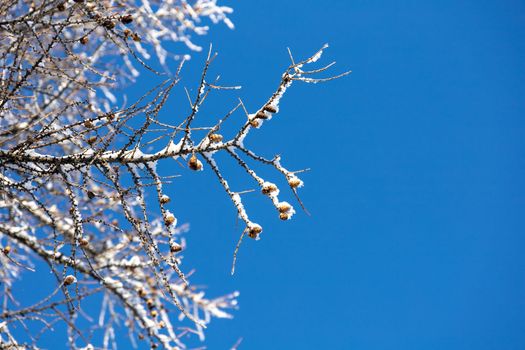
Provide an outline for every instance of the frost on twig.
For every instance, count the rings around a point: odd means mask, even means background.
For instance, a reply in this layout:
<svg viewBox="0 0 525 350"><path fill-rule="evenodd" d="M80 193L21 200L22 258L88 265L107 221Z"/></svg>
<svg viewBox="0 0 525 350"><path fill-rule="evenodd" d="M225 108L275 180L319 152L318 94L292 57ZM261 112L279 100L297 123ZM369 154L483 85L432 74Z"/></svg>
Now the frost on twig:
<svg viewBox="0 0 525 350"><path fill-rule="evenodd" d="M241 194L231 188L215 157L219 151L234 159L272 203L280 219L289 221L296 212L290 203L279 198L279 186L257 175L254 164L272 167L283 176L293 193L303 185L296 172L285 169L279 156L269 159L260 156L243 144L251 131L260 128L279 112L279 100L294 81L315 82L315 78L302 78L311 72L302 70L312 59L293 64L285 71L276 90L255 113L247 113L242 102L211 127L193 127L200 107L210 92L221 89L207 82L207 69L213 57L209 54L196 94L192 101L189 115L178 125L167 125L157 118L167 97L179 80L179 75L166 81L137 103L123 109L68 122L62 121L61 126L36 128L31 134L31 142L16 143L9 135L0 150L1 192L4 209L1 213L4 222L18 222L18 228L5 225L0 226L0 231L7 241L18 249L11 257L23 261L25 254L37 255L48 262L57 278L63 281L64 303L73 315L77 307L75 301L90 293L89 280L97 281L105 296L99 328L109 329L114 319L102 315L114 312L116 300L123 307L127 324L140 337L150 337L152 344L162 343L166 348L183 347L165 310L167 304L173 304L201 330L211 316L230 317L223 309L235 306L235 294L214 301L203 298L203 294L190 287L181 267L180 252L184 247L175 215L169 210L171 199L164 193L164 185L171 180L157 173L157 161L186 158L190 170L211 169L230 198L240 218L246 225L235 251L235 257L244 235L259 240L263 228L251 219L242 201ZM238 111L246 118L235 134L227 140L219 133L229 117ZM152 188L161 216L147 204L146 194ZM147 153L144 148L154 148L158 144L165 145ZM65 274L75 270L79 277ZM128 222L123 226L121 217Z"/></svg>
<svg viewBox="0 0 525 350"><path fill-rule="evenodd" d="M184 336L190 328L202 338L204 328L213 317L230 318L230 310L236 308L237 292L216 298L208 298L189 282L190 275L181 268L186 243L182 235L187 227L179 224L176 214L177 204L166 193L174 175L163 176L157 168L158 162L184 162L190 171L208 171L217 178L245 226L234 254L235 258L244 236L259 240L263 227L252 219L234 182L230 183L218 155L222 154L234 160L253 181L255 187L271 202L281 220L290 220L296 212L290 201L282 200L279 185L261 176L260 167L269 167L279 174L295 196L303 183L296 172L283 167L279 155L267 160L245 144L250 133L261 128L279 113L279 102L294 82L316 83L330 80L346 74L324 78L318 76L332 66L309 70L308 66L318 60L326 46L310 58L297 63L293 60L282 76L276 90L251 114L241 101L220 119L205 126L199 125L201 110L208 98L220 91L239 88L222 86L209 77L209 69L216 56L210 47L195 93L186 90L190 103L187 113L175 123L166 123L162 118L167 100L179 87L186 58L183 54L177 68L168 78L134 102L118 108L114 88L134 81L138 75L137 64L154 71L146 62L153 51L161 65L167 69L167 52L161 44L167 40L180 41L195 51L201 49L191 41L190 34L204 35L209 28L199 23L205 18L232 26L227 16L231 9L217 5L215 0L181 1L77 1L9 2L0 4L0 249L2 309L0 313L0 344L8 344L13 348L36 348L40 337L30 333L20 341L18 329L36 325L44 331L51 330L56 322L64 322L68 329L68 344L72 348L116 347L115 328L125 325L132 343L147 341L152 348L181 349L186 347ZM14 281L42 269L46 263L57 285L38 302L28 306L18 303L14 290ZM100 308L96 316L82 307L85 301L100 296ZM184 317L192 321L181 330ZM121 55L123 66L114 63ZM234 129L230 137L222 131Z"/></svg>

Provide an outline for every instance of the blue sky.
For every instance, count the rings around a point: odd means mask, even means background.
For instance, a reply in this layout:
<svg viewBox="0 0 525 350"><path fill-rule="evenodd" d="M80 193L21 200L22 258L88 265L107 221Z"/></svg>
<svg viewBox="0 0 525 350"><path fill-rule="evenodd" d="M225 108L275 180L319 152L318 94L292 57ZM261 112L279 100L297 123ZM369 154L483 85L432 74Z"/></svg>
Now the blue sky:
<svg viewBox="0 0 525 350"><path fill-rule="evenodd" d="M327 41L331 46L324 59L337 59L337 69L352 69L351 77L317 86L296 85L283 101L280 115L249 144L266 155L281 153L286 164L295 169L306 167L313 169L303 176L306 185L300 194L313 216L300 213L290 222L280 223L265 201L253 199L252 214L266 227L261 242L247 241L240 252L238 272L232 279L228 274L231 254L239 229L235 227L234 211L209 172L182 179L171 188L175 197L184 198L185 204L179 208L179 216L193 225L188 237L187 264L197 267L196 281L208 284L211 293L240 289L240 308L234 320L212 322L207 342L210 349L225 349L242 335L244 349L525 349L525 261L523 257L525 193L525 120L525 3L517 1L305 1L229 1L234 8L235 31L217 26L202 44L212 41L219 54L215 67L226 81L244 85L239 94L252 109L260 105L277 84L282 68L289 64L285 48L289 46L296 56L307 56ZM192 64L203 61L197 54Z"/></svg>
<svg viewBox="0 0 525 350"><path fill-rule="evenodd" d="M196 41L205 47L211 42L219 53L212 74L222 74L221 83L242 84L243 91L225 94L222 100L211 101L207 121L223 114L240 96L252 111L261 105L276 87L283 69L289 64L286 47L290 47L296 57L306 57L327 42L331 45L324 58L338 61L334 72L352 69L350 77L320 85L296 84L283 99L279 115L246 144L269 157L279 152L290 169L312 168L302 177L306 184L300 194L312 216L300 212L289 222L280 222L268 202L256 195L246 196L251 215L266 228L259 242L247 240L240 251L236 276L230 277L231 255L241 228L236 226L234 209L211 172L191 173L172 162L165 162L159 170L183 174L168 189L178 221L191 223L184 266L197 268L192 283L207 285L209 296L240 290L240 307L232 321L214 320L207 331L208 349L227 349L243 336L242 349L405 349L525 349L525 261L523 257L525 193L525 98L525 3L518 1L350 1L291 0L285 1L222 1L236 9L232 19L237 28L232 32L223 25L213 27L210 35ZM200 70L205 53L194 55L183 74L191 79ZM146 74L132 95L149 87L150 79ZM174 97L163 114L176 113L178 97ZM249 182L239 176L237 189L246 189ZM238 174L233 166L224 170Z"/></svg>

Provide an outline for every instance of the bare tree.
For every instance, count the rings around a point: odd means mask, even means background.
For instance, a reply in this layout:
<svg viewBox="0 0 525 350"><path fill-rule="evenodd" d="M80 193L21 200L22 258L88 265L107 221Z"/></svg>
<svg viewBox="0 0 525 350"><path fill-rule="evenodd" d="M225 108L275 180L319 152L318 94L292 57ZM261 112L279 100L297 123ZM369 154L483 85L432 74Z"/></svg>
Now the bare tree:
<svg viewBox="0 0 525 350"><path fill-rule="evenodd" d="M279 100L295 81L315 83L340 77L316 78L334 64L311 70L304 68L319 59L326 46L306 60L295 62L290 52L291 64L282 75L277 88L255 112L249 113L241 100L220 119L208 126L195 126L199 109L213 92L239 88L219 85L218 79L209 78L209 68L216 56L210 47L195 94L185 90L189 102L186 115L176 124L164 122L160 115L169 96L179 84L187 55L169 53L163 46L167 41L182 42L190 50L201 50L191 39L192 35L205 35L209 29L201 21L222 22L233 28L227 16L232 10L211 0L73 0L3 0L0 4L0 220L2 309L0 315L0 349L37 349L41 335L60 322L66 324L68 346L75 349L116 348L116 326L124 324L134 345L138 339L152 348L184 349L183 335L194 332L203 338L203 329L212 317L231 318L230 311L236 307L236 293L208 299L202 291L189 284L187 275L181 269L181 253L186 247L181 235L186 229L169 210L170 199L163 190L173 176L162 176L157 169L157 161L183 161L191 171L210 169L225 190L244 225L234 257L245 235L258 240L263 228L251 219L242 202L242 193L233 189L216 160L216 153L233 158L272 203L281 220L288 220L296 213L291 204L279 198L279 187L257 175L256 167L269 166L282 175L297 198L297 189L303 185L297 173L284 167L279 156L267 159L245 146L244 141L252 130L260 128L279 111ZM31 271L48 269L57 286L34 304L24 305L24 298L13 292L14 281L31 275ZM134 83L139 74L138 65L166 79L133 103L125 101L117 106L118 89ZM232 115L242 116L230 137L223 136ZM162 68L161 73L144 63L153 54ZM100 307L84 307L90 299ZM176 61L176 70L169 69Z"/></svg>

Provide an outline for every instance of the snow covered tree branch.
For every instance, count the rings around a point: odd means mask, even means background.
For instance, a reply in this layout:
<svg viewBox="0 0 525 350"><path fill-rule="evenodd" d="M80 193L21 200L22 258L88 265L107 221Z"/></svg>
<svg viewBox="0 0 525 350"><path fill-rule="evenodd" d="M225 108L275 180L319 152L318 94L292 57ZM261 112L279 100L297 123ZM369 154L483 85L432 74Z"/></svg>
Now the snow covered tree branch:
<svg viewBox="0 0 525 350"><path fill-rule="evenodd" d="M73 349L113 348L116 343L115 326L126 324L132 344L143 339L151 348L184 349L183 335L191 331L203 338L203 329L212 317L230 318L230 310L236 308L236 292L217 298L208 298L188 282L189 274L181 269L182 252L186 247L182 235L186 229L169 209L171 200L163 191L173 176L164 176L156 169L159 161L184 162L191 171L210 170L220 182L245 226L234 254L234 259L244 236L259 239L263 227L251 219L242 201L242 194L230 184L216 156L222 153L232 158L254 181L255 186L272 202L280 219L289 221L296 212L291 203L279 199L279 187L258 175L257 167L268 166L281 174L298 200L297 189L304 184L297 175L300 171L291 171L284 167L279 155L267 160L243 143L251 132L261 127L279 112L279 101L294 82L318 83L348 74L320 77L333 63L318 69L306 69L320 58L326 46L306 60L295 62L290 52L291 64L282 75L276 89L252 114L241 101L212 125L198 127L200 109L212 93L239 88L219 85L217 79L209 78L209 69L216 56L210 47L195 94L186 93L189 101L187 115L176 124L163 122L163 105L179 86L187 54L170 54L162 45L167 41L183 42L189 50L199 51L200 47L192 42L192 35L205 35L209 29L201 21L222 22L233 28L227 16L232 10L211 0L184 1L110 0L51 1L47 0L9 0L0 4L0 220L2 304L0 315L0 348L19 349L37 348L41 332L50 331L59 321L66 324L69 347ZM45 268L51 271L57 287L32 305L22 305L13 290L15 281ZM116 90L134 83L139 74L137 65L168 78L133 103L117 106ZM152 52L164 71L159 73L145 63ZM234 115L243 119L228 138L222 131L234 124ZM91 298L99 304L97 311L82 306ZM170 72L170 62L179 62L174 72Z"/></svg>

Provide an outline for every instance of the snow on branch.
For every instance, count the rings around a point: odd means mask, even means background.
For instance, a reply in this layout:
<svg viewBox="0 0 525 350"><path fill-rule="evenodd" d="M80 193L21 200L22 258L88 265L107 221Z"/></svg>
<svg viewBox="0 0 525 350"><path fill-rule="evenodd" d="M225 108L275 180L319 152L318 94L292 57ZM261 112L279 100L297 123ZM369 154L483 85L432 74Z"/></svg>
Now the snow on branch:
<svg viewBox="0 0 525 350"><path fill-rule="evenodd" d="M205 35L209 29L203 20L234 26L227 16L233 11L212 0L182 1L125 0L21 1L0 4L0 265L2 308L0 312L0 343L15 349L37 348L39 336L30 332L21 341L17 327L40 327L42 332L51 330L56 322L64 322L68 327L67 340L72 349L115 348L117 343L116 328L125 325L132 343L146 340L151 348L186 349L185 336L189 330L203 338L203 330L213 317L228 318L237 306L237 292L214 298L205 297L204 292L190 284L191 273L184 273L182 266L186 226L179 224L172 201L165 190L175 175L161 175L157 162L185 162L189 171L208 171L219 181L244 225L234 256L234 262L244 236L259 240L263 227L253 220L234 181L230 181L218 155L229 157L253 180L254 185L272 204L280 220L290 220L296 212L277 184L261 176L260 167L272 167L280 175L302 206L297 192L303 185L299 171L290 171L282 165L280 157L264 158L245 145L250 133L262 127L279 113L279 104L285 93L295 82L314 83L327 81L349 74L321 77L333 64L308 71L308 66L319 60L327 46L297 64L290 53L291 64L283 73L276 88L257 110L250 113L240 101L220 119L201 127L200 112L209 97L221 91L240 88L222 86L209 77L209 70L216 56L210 48L194 95L186 90L190 111L176 123L166 123L162 117L169 96L179 89L187 55L170 55L162 45L167 41L183 42L190 50L201 50L192 40L191 35ZM152 51L170 77L132 103L117 108L117 89L136 80L138 64L158 74L147 62ZM22 305L15 294L14 282L42 270L46 265L58 287L43 292L40 301L32 305ZM100 295L98 316L82 307L86 300ZM169 73L167 61L169 57L181 59L175 73ZM235 130L230 137L222 131Z"/></svg>

